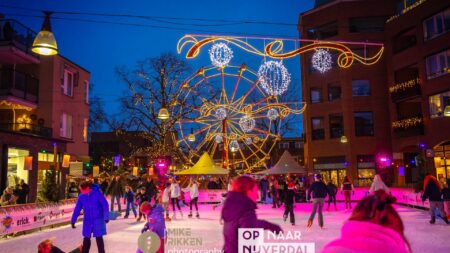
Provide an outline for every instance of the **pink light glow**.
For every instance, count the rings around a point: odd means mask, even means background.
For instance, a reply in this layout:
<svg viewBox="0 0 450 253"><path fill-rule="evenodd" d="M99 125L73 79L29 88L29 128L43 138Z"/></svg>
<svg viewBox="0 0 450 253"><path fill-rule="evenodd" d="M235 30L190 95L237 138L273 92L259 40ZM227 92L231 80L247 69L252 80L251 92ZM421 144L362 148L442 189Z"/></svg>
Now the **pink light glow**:
<svg viewBox="0 0 450 253"><path fill-rule="evenodd" d="M167 165L164 163L158 163L157 166L160 167L164 167Z"/></svg>
<svg viewBox="0 0 450 253"><path fill-rule="evenodd" d="M383 157L379 159L381 160L379 161L386 162L387 160L387 158Z"/></svg>

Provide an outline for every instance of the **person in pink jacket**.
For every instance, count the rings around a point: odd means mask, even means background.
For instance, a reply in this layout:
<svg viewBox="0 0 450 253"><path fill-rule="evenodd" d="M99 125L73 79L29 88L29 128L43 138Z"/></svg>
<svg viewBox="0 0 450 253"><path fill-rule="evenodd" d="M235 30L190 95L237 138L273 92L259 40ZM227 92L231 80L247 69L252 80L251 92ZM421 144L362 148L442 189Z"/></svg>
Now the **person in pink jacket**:
<svg viewBox="0 0 450 253"><path fill-rule="evenodd" d="M327 244L321 252L324 253L376 253L380 252L387 253L411 253L410 246L404 235L404 228L402 220L392 205L397 200L389 195L383 190L377 190L374 194L362 199L355 208L350 218L343 226L341 232L341 237Z"/></svg>

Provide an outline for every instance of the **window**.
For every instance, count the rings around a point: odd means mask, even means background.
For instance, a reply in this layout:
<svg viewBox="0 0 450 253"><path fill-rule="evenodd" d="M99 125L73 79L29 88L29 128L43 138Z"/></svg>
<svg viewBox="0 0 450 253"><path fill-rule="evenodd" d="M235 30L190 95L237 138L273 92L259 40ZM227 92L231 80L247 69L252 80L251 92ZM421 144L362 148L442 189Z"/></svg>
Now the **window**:
<svg viewBox="0 0 450 253"><path fill-rule="evenodd" d="M323 118L321 117L316 117L318 118L313 118L311 119L312 131L312 140L320 140L325 138L324 133L324 127Z"/></svg>
<svg viewBox="0 0 450 253"><path fill-rule="evenodd" d="M344 129L343 120L343 116L341 115L331 115L329 116L330 132L330 138L339 138L344 135Z"/></svg>
<svg viewBox="0 0 450 253"><path fill-rule="evenodd" d="M60 130L60 136L66 138L72 138L72 116L68 114L64 113L61 115Z"/></svg>
<svg viewBox="0 0 450 253"><path fill-rule="evenodd" d="M352 80L352 95L355 96L370 96L371 92L370 91L370 84L369 80Z"/></svg>
<svg viewBox="0 0 450 253"><path fill-rule="evenodd" d="M280 143L279 144L279 148L282 149L289 149L289 143L287 142L282 142Z"/></svg>
<svg viewBox="0 0 450 253"><path fill-rule="evenodd" d="M434 38L449 31L450 29L450 9L448 9L435 15L423 21L424 38L425 40L429 40Z"/></svg>
<svg viewBox="0 0 450 253"><path fill-rule="evenodd" d="M338 27L337 22L332 22L327 24L326 24L319 27L315 28L308 29L307 34L309 39L324 39L338 35Z"/></svg>
<svg viewBox="0 0 450 253"><path fill-rule="evenodd" d="M312 104L314 103L318 103L322 102L322 89L314 88L313 87L310 91L311 98L311 102Z"/></svg>
<svg viewBox="0 0 450 253"><path fill-rule="evenodd" d="M355 128L355 135L358 136L373 136L374 134L373 121L373 113L371 112L355 112L354 114Z"/></svg>
<svg viewBox="0 0 450 253"><path fill-rule="evenodd" d="M450 91L434 95L429 97L430 117L431 118L444 117L442 116L450 117Z"/></svg>
<svg viewBox="0 0 450 253"><path fill-rule="evenodd" d="M374 155L357 155L357 160L358 178L358 182L360 187L363 186L370 186L376 173L376 168Z"/></svg>
<svg viewBox="0 0 450 253"><path fill-rule="evenodd" d="M412 28L408 30L397 35L393 38L393 49L394 53L398 53L409 48L417 44L416 32L415 28Z"/></svg>
<svg viewBox="0 0 450 253"><path fill-rule="evenodd" d="M6 175L5 177L7 181L7 185L14 187L18 183L16 180L17 177L24 180L28 184L29 169L33 170L37 170L37 168L32 168L31 164L33 159L37 158L30 156L30 151L25 149L7 148L7 168L2 169L2 174L4 171Z"/></svg>
<svg viewBox="0 0 450 253"><path fill-rule="evenodd" d="M38 161L49 162L54 162L54 154L52 153L43 152L39 152L38 155Z"/></svg>
<svg viewBox="0 0 450 253"><path fill-rule="evenodd" d="M302 147L302 143L300 142L295 142L295 149L301 149Z"/></svg>
<svg viewBox="0 0 450 253"><path fill-rule="evenodd" d="M427 79L431 79L445 74L448 73L448 69L450 68L450 50L447 50L427 57L426 60Z"/></svg>
<svg viewBox="0 0 450 253"><path fill-rule="evenodd" d="M75 77L74 73L66 69L64 71L64 77L62 89L63 93L68 96L73 96L73 92L74 82Z"/></svg>
<svg viewBox="0 0 450 253"><path fill-rule="evenodd" d="M83 130L82 134L83 138L83 141L86 142L88 141L88 120L89 119L85 118L83 120Z"/></svg>
<svg viewBox="0 0 450 253"><path fill-rule="evenodd" d="M358 32L383 32L384 30L384 26L386 21L386 17L355 17L349 19L349 32L353 33Z"/></svg>
<svg viewBox="0 0 450 253"><path fill-rule="evenodd" d="M339 86L329 86L328 89L328 100L331 101L337 100L341 98L341 87Z"/></svg>
<svg viewBox="0 0 450 253"><path fill-rule="evenodd" d="M90 86L89 81L85 81L84 83L85 85L84 89L85 93L85 103L88 104L89 104L89 90Z"/></svg>

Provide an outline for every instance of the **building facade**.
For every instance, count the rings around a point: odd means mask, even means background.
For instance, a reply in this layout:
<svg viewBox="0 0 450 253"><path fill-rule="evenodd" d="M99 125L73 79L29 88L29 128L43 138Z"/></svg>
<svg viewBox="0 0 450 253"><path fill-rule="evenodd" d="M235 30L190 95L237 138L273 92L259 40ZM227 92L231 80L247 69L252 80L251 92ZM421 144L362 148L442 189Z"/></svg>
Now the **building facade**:
<svg viewBox="0 0 450 253"><path fill-rule="evenodd" d="M16 20L0 19L0 176L0 190L3 191L8 186L14 186L21 178L30 186L29 203L35 200L46 170L55 168L60 171L61 189L64 189L66 175L70 170L62 167L63 156L70 157L70 161L88 162L87 128L89 113L89 72L61 55L50 57L39 57L30 51L36 33Z"/></svg>

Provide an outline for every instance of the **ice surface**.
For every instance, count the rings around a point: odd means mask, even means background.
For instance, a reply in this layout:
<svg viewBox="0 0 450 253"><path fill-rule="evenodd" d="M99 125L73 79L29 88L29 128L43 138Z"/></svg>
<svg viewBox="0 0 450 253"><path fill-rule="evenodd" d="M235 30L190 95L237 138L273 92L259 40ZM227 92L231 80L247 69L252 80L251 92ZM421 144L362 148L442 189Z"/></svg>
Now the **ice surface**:
<svg viewBox="0 0 450 253"><path fill-rule="evenodd" d="M343 204L339 203L340 211L324 211L325 230L320 229L317 224L317 217L313 226L310 230L306 230L306 224L311 208L311 204L297 204L295 208L296 220L296 227L282 221L283 208L273 210L270 205L259 205L258 214L259 218L280 224L284 230L297 230L302 232L302 242L316 242L316 251L319 252L326 243L340 235L340 229L343 223L350 215L350 211L343 211ZM410 242L414 252L450 252L450 226L446 225L439 219L435 225L428 224L429 217L428 212L399 206L398 210L404 222L406 229L406 236ZM0 239L0 252L15 253L21 253L36 252L38 243L46 238L55 237L55 245L66 251L71 250L81 243L81 222L79 222L76 229L66 226L53 229L49 229L14 238ZM211 205L200 205L200 219L187 217L188 208L184 206L184 216L182 220L178 213L178 219L166 223L168 228L191 228L193 238L202 238L202 249L221 248L223 243L222 232L222 227L219 221L220 208L213 211ZM108 234L105 238L106 252L130 253L136 251L138 237L143 226L143 222L138 223L133 219L120 219L112 221L107 225ZM95 240L92 240L91 252L97 252Z"/></svg>

